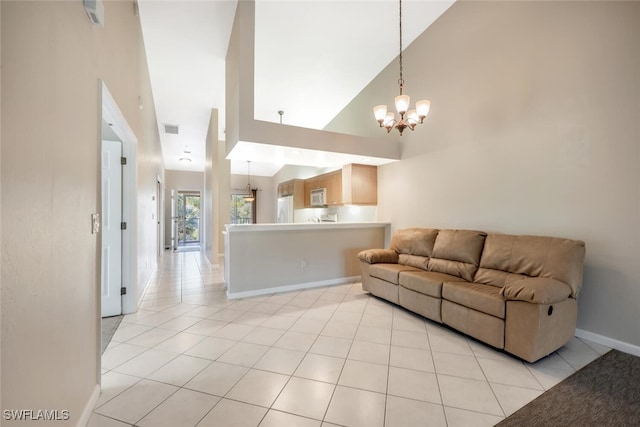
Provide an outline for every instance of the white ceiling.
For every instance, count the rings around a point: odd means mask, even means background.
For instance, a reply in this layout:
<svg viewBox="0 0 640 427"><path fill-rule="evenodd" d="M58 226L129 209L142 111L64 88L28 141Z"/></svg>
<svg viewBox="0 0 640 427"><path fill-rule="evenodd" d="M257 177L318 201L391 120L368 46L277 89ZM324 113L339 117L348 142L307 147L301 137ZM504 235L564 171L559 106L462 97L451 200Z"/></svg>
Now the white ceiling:
<svg viewBox="0 0 640 427"><path fill-rule="evenodd" d="M279 123L278 110L283 110L282 123L322 130L398 53L398 2L394 0L359 0L337 1L313 0L257 0L256 6L255 81L255 119ZM166 169L204 171L204 146L212 107L219 109L220 139L224 139L225 103L225 58L237 2L232 0L138 0L143 33L165 165ZM315 163L322 168L321 159L331 158L335 161L360 162L359 158L344 157L311 151L286 149L276 146L258 147L263 162L251 162L251 174L271 176L283 165ZM404 0L403 5L403 43L405 48L452 4L453 0L442 1ZM234 151L230 173L247 174L247 159ZM164 134L164 124L179 124L179 135ZM186 165L177 161L185 150L191 152L192 162ZM376 125L372 114L372 126Z"/></svg>

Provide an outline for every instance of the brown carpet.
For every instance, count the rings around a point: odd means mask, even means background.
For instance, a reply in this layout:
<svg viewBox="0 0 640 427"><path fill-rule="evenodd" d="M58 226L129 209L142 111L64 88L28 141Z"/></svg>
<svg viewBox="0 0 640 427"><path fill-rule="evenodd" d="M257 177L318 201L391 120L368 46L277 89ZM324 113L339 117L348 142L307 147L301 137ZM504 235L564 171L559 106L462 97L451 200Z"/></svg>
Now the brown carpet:
<svg viewBox="0 0 640 427"><path fill-rule="evenodd" d="M501 422L496 426L640 426L640 358L617 350L611 350L555 386Z"/></svg>

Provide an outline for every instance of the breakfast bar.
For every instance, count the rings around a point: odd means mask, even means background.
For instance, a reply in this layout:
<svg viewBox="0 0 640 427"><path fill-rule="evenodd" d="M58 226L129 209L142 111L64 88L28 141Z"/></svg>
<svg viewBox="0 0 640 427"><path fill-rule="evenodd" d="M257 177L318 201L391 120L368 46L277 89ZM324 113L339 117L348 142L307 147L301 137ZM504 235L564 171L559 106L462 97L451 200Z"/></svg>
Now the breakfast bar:
<svg viewBox="0 0 640 427"><path fill-rule="evenodd" d="M389 244L390 234L390 224L386 222L354 222L350 223L310 223L226 225L224 233L225 248L224 253L224 271L227 294L230 299L247 297L308 288L348 283L360 280L361 273L357 254L364 249L373 248L384 248Z"/></svg>

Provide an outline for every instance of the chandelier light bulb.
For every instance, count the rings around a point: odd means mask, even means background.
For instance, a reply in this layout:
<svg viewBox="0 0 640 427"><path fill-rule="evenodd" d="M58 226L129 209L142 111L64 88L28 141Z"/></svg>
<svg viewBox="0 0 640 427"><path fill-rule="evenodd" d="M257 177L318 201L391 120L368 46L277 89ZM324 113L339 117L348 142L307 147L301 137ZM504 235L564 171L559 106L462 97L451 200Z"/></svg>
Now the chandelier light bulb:
<svg viewBox="0 0 640 427"><path fill-rule="evenodd" d="M407 111L409 107L410 103L410 96L406 95L400 95L395 97L395 101L396 109L401 116L405 114Z"/></svg>
<svg viewBox="0 0 640 427"><path fill-rule="evenodd" d="M415 109L414 109L407 111L407 122L410 128L413 129L420 121L419 117Z"/></svg>
<svg viewBox="0 0 640 427"><path fill-rule="evenodd" d="M375 119L382 125L385 120L385 118L387 114L387 106L385 105L378 105L373 108Z"/></svg>
<svg viewBox="0 0 640 427"><path fill-rule="evenodd" d="M385 117L384 122L384 127L388 130L393 127L396 121L395 120L395 114L392 112L388 112Z"/></svg>
<svg viewBox="0 0 640 427"><path fill-rule="evenodd" d="M424 119L428 114L430 109L431 102L428 100L421 100L416 102L416 108L417 114L420 119L420 123L422 123Z"/></svg>

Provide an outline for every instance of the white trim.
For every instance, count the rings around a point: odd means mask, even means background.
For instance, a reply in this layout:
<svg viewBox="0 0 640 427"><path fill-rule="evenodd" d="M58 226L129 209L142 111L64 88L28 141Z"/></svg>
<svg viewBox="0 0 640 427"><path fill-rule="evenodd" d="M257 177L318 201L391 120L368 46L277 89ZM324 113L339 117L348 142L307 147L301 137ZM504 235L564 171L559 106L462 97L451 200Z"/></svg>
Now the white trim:
<svg viewBox="0 0 640 427"><path fill-rule="evenodd" d="M638 356L640 356L640 346L635 345L625 342L621 341L591 332L579 329L576 329L575 336L579 338L583 338L592 342L612 348L620 351Z"/></svg>
<svg viewBox="0 0 640 427"><path fill-rule="evenodd" d="M99 398L101 390L100 385L96 384L89 399L82 412L76 424L77 427L85 427L88 423L93 412L96 404Z"/></svg>
<svg viewBox="0 0 640 427"><path fill-rule="evenodd" d="M134 313L137 309L138 284L137 279L137 148L138 140L108 89L104 81L100 80L101 92L102 118L111 124L113 130L122 142L122 155L127 158L127 164L123 171L123 190L122 194L123 200L123 214L122 221L127 222L127 230L123 233L122 246L122 268L123 286L127 288L127 294L122 299L122 314Z"/></svg>
<svg viewBox="0 0 640 427"><path fill-rule="evenodd" d="M346 277L335 279L326 280L296 284L255 290L229 293L227 285L227 298L232 299L245 298L263 295L313 288L328 286L339 285L357 282L361 280L361 276L353 276L349 277Z"/></svg>

